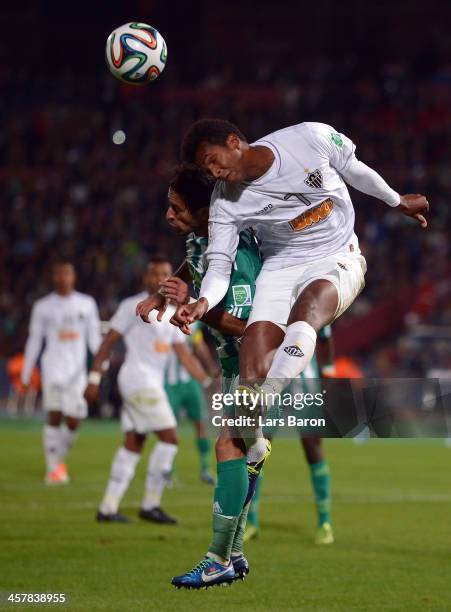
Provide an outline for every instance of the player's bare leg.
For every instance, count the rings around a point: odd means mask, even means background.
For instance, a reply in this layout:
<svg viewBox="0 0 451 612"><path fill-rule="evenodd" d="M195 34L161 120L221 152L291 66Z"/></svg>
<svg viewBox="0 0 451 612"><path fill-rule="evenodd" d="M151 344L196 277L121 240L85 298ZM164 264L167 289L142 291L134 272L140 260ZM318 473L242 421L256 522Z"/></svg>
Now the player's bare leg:
<svg viewBox="0 0 451 612"><path fill-rule="evenodd" d="M175 428L171 428L155 432L158 440L149 456L145 486L145 492L139 513L140 518L152 522L168 524L176 524L177 520L168 514L160 507L162 495L170 480L174 461L178 448L178 436Z"/></svg>
<svg viewBox="0 0 451 612"><path fill-rule="evenodd" d="M262 386L263 392L280 393L289 383L292 379L296 379L309 363L315 351L317 332L324 326L332 321L337 310L338 304L338 292L334 284L327 280L320 279L312 282L301 292L290 312L285 337L275 354L265 382Z"/></svg>

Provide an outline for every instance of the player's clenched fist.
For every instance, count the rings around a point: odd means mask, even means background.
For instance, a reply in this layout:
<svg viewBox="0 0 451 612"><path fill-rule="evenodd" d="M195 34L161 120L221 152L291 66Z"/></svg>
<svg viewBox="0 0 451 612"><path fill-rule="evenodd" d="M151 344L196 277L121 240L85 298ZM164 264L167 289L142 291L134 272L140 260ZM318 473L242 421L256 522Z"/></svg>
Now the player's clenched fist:
<svg viewBox="0 0 451 612"><path fill-rule="evenodd" d="M141 317L142 320L146 323L150 323L148 318L151 311L156 310L158 311L157 320L161 321L167 307L167 301L163 295L159 293L154 293L147 298L138 303L136 309L136 315Z"/></svg>
<svg viewBox="0 0 451 612"><path fill-rule="evenodd" d="M204 298L200 298L199 300L190 304L185 304L178 307L170 322L180 328L182 332L188 335L190 334L189 325L195 321L200 319L205 315L208 310L208 301Z"/></svg>
<svg viewBox="0 0 451 612"><path fill-rule="evenodd" d="M400 202L399 207L402 213L417 220L420 224L422 228L426 228L428 224L426 219L423 213L429 212L429 203L425 196L418 194L408 194L400 196Z"/></svg>

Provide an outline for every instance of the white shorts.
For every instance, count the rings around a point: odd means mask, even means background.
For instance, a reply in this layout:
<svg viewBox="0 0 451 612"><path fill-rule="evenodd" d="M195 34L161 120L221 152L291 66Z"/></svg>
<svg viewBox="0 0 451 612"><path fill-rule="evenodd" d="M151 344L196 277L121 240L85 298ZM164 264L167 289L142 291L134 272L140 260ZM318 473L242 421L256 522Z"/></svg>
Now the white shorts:
<svg viewBox="0 0 451 612"><path fill-rule="evenodd" d="M121 427L124 432L131 431L144 434L146 433L168 429L176 428L176 420L164 389L160 388L148 388L123 397L123 403L121 415Z"/></svg>
<svg viewBox="0 0 451 612"><path fill-rule="evenodd" d="M66 416L78 419L84 419L88 416L87 403L83 396L85 384L64 385L52 384L45 384L44 380L43 387L43 409L46 411L60 411Z"/></svg>
<svg viewBox="0 0 451 612"><path fill-rule="evenodd" d="M339 299L336 311L331 322L340 316L352 303L365 286L364 275L367 269L365 258L359 253L345 253L335 254L326 258L305 264L293 266L283 269L270 271L263 268L257 279L253 307L247 325L248 326L257 321L270 321L276 324L285 331L290 312L296 300L302 291L311 283L316 280L328 280L333 283L337 290Z"/></svg>

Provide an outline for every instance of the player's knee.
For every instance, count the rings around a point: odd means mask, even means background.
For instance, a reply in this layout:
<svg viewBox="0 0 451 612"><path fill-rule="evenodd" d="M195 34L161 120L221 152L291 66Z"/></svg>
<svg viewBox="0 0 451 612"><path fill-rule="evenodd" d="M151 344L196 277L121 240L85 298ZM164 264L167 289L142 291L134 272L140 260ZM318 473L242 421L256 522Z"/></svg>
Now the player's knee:
<svg viewBox="0 0 451 612"><path fill-rule="evenodd" d="M62 421L62 413L58 411L52 411L48 413L47 421L49 425L53 427L59 427Z"/></svg>
<svg viewBox="0 0 451 612"><path fill-rule="evenodd" d="M179 444L179 441L176 429L174 428L175 429L162 430L164 431L157 432L157 436L160 441L163 442L170 444L177 445Z"/></svg>
<svg viewBox="0 0 451 612"><path fill-rule="evenodd" d="M78 429L80 422L79 420L73 417L66 417L66 425L71 431L75 431Z"/></svg>
<svg viewBox="0 0 451 612"><path fill-rule="evenodd" d="M243 446L236 438L226 437L221 436L216 440L215 447L216 457L218 461L223 461L232 460L244 456L244 451Z"/></svg>

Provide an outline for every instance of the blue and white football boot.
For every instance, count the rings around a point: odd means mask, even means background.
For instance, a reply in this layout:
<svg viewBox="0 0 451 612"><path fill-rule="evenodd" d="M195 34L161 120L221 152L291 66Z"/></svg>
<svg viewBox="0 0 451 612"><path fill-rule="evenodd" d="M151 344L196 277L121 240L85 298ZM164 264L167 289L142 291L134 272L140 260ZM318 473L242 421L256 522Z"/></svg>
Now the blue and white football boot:
<svg viewBox="0 0 451 612"><path fill-rule="evenodd" d="M243 553L232 555L231 559L235 573L235 580L239 579L244 580L246 576L250 570L249 564Z"/></svg>
<svg viewBox="0 0 451 612"><path fill-rule="evenodd" d="M184 574L174 577L171 582L176 588L198 589L207 588L218 585L231 585L235 579L235 570L232 561L225 565L209 557L205 557L202 561L191 570Z"/></svg>

